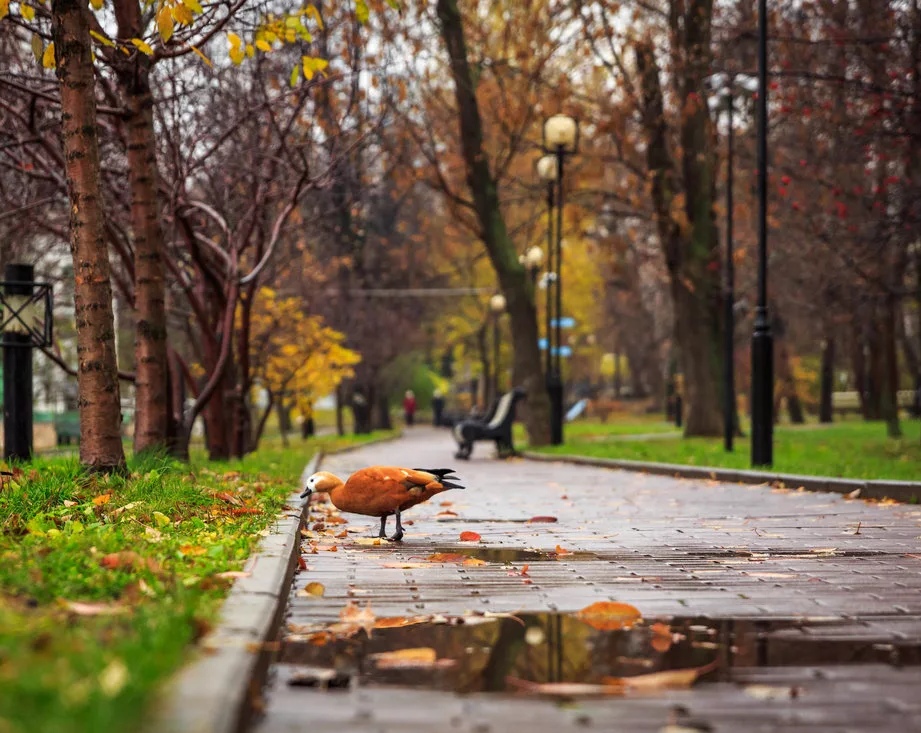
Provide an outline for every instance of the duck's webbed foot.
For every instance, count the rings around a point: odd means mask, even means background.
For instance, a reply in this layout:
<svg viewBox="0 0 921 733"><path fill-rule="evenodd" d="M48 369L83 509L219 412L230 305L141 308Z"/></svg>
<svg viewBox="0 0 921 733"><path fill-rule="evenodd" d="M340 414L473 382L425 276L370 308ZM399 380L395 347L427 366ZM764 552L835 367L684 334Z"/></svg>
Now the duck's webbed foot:
<svg viewBox="0 0 921 733"><path fill-rule="evenodd" d="M378 538L383 539L387 539L386 533L385 528L386 530L386 524L388 515L383 515L380 519L380 528Z"/></svg>
<svg viewBox="0 0 921 733"><path fill-rule="evenodd" d="M398 508L395 513L396 525L396 533L391 537L391 541L398 542L402 541L404 534L404 529L401 523L401 514Z"/></svg>

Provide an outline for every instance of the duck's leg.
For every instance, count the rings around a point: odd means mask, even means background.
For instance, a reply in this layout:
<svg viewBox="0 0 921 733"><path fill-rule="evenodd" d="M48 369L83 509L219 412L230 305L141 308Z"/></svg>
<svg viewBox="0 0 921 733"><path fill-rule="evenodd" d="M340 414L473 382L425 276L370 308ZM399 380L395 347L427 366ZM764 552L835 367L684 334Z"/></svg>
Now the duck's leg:
<svg viewBox="0 0 921 733"><path fill-rule="evenodd" d="M380 517L380 528L378 538L383 539L387 539L386 533L385 531L388 514L387 516L386 514Z"/></svg>
<svg viewBox="0 0 921 733"><path fill-rule="evenodd" d="M403 527L401 523L401 513L399 509L395 510L396 526L396 532L390 539L395 542L401 541L404 535L404 531Z"/></svg>

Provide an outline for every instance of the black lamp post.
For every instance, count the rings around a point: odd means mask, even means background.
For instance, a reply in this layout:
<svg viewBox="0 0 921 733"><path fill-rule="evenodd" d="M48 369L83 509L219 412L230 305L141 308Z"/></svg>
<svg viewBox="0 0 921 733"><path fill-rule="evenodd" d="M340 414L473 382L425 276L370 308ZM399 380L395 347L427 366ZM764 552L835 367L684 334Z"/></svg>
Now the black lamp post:
<svg viewBox="0 0 921 733"><path fill-rule="evenodd" d="M546 294L545 321L546 346L545 359L545 377L547 390L551 401L551 436L553 436L554 417L553 354L553 288L556 278L554 265L555 259L554 234L554 193L557 168L555 157L551 155L546 155L537 160L537 170L539 178L546 183L547 193L547 271L544 279Z"/></svg>
<svg viewBox="0 0 921 733"><path fill-rule="evenodd" d="M727 452L732 452L735 428L734 420L735 408L734 351L734 270L733 253L734 249L733 232L733 168L734 146L734 124L733 79L730 77L726 93L728 120L726 199L727 212L726 217L726 252L724 292L724 313L725 317L724 350L725 372L724 389L724 447Z"/></svg>
<svg viewBox="0 0 921 733"><path fill-rule="evenodd" d="M767 50L768 30L767 0L758 0L758 103L757 107L758 127L758 146L757 153L759 208L758 221L758 288L752 340L752 428L751 461L753 466L771 466L773 459L773 340L767 304L767 217L768 117Z"/></svg>
<svg viewBox="0 0 921 733"><path fill-rule="evenodd" d="M31 460L33 444L33 419L32 348L51 345L52 336L51 284L34 282L34 270L32 265L20 264L8 264L4 271L4 280L0 285L0 335L3 348L4 458L15 460Z"/></svg>
<svg viewBox="0 0 921 733"><path fill-rule="evenodd" d="M555 178L543 177L547 180L554 180L556 184L557 215L556 219L555 256L551 260L555 266L555 319L548 325L555 333L551 342L550 335L551 329L548 327L548 349L553 357L549 360L552 366L547 377L547 383L551 404L551 444L560 445L563 441L563 422L564 416L562 370L561 366L562 348L561 334L562 324L562 237L564 206L563 179L565 157L576 153L578 149L579 135L578 121L566 115L558 114L546 119L543 129L543 148L546 153L555 157L556 169ZM545 156L541 160L546 161L549 156Z"/></svg>
<svg viewBox="0 0 921 733"><path fill-rule="evenodd" d="M490 299L489 303L493 324L493 373L492 396L493 400L497 400L500 394L499 361L500 345L499 320L506 307L506 298L501 294L495 294Z"/></svg>

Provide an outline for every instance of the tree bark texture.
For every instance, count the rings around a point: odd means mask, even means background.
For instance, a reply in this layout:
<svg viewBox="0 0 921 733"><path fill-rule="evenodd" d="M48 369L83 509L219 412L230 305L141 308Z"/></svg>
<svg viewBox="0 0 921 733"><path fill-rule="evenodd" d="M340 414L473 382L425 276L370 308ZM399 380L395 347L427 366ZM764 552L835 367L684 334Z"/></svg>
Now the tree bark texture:
<svg viewBox="0 0 921 733"><path fill-rule="evenodd" d="M514 355L513 373L516 384L526 390L528 404L524 419L530 445L544 445L550 443L550 402L542 372L541 356L538 344L538 324L535 303L535 290L525 269L521 264L502 215L497 184L490 170L483 142L484 134L473 78L468 61L462 17L456 0L437 0L437 13L440 23L440 32L449 56L459 119L462 150L467 176L467 182L472 194L482 239L506 300L507 311L509 315Z"/></svg>
<svg viewBox="0 0 921 733"><path fill-rule="evenodd" d="M722 392L720 388L724 367L721 350L723 325L722 320L719 243L714 211L716 165L712 125L709 117L704 80L709 71L711 3L703 0L689 2L680 33L675 29L676 84L683 107L678 130L682 154L680 180L670 150L659 67L651 43L641 43L635 48L643 98L643 124L646 141L647 165L651 178L651 192L658 232L669 275L675 318L675 334L685 386L685 436L718 436L722 434Z"/></svg>
<svg viewBox="0 0 921 733"><path fill-rule="evenodd" d="M835 341L833 337L829 336L822 345L820 383L819 421L824 424L833 422L834 363L835 357Z"/></svg>
<svg viewBox="0 0 921 733"><path fill-rule="evenodd" d="M117 79L126 109L125 121L129 186L131 197L131 221L134 252L135 340L136 402L134 448L136 453L164 448L167 440L169 402L167 394L168 372L166 332L165 287L163 256L164 246L158 206L158 173L153 116L153 99L149 83L150 59L138 50L125 60L116 55ZM136 0L116 0L115 9L120 38L134 38L143 36L143 24L140 6Z"/></svg>
<svg viewBox="0 0 921 733"><path fill-rule="evenodd" d="M121 435L121 411L108 254L105 235L100 184L94 72L91 50L87 5L79 0L53 0L52 17L57 75L60 81L62 130L66 175L71 214L70 229L75 282L75 315L77 335L79 403L81 436L80 461L94 471L123 470L126 464Z"/></svg>

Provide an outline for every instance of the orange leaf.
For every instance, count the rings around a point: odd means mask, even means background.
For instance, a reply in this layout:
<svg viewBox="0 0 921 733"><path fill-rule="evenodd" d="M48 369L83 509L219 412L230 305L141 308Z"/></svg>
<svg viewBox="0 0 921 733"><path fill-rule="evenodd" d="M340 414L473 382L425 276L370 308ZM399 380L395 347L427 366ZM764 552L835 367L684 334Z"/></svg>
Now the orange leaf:
<svg viewBox="0 0 921 733"><path fill-rule="evenodd" d="M650 626L650 630L653 635L651 641L651 645L654 650L661 653L668 651L672 643L672 637L670 625L662 623L655 623Z"/></svg>
<svg viewBox="0 0 921 733"><path fill-rule="evenodd" d="M489 564L485 561L477 558L469 557L461 563L466 566L481 566Z"/></svg>
<svg viewBox="0 0 921 733"><path fill-rule="evenodd" d="M298 591L298 596L307 596L322 597L325 592L325 586L318 582L309 582L302 590Z"/></svg>
<svg viewBox="0 0 921 733"><path fill-rule="evenodd" d="M557 545L553 554L555 554L558 556L564 556L573 554L573 552L568 550L564 548L559 545Z"/></svg>
<svg viewBox="0 0 921 733"><path fill-rule="evenodd" d="M242 501L238 498L232 495L227 492L221 491L223 492L216 492L214 496L226 502L236 506L242 506Z"/></svg>
<svg viewBox="0 0 921 733"><path fill-rule="evenodd" d="M430 616L416 616L414 617L385 617L376 619L374 623L374 629L397 628L429 622L433 618Z"/></svg>
<svg viewBox="0 0 921 733"><path fill-rule="evenodd" d="M384 669L415 668L428 668L434 666L437 660L437 654L434 648L427 647L420 647L416 648L407 648L388 652L376 653L368 656L375 661L377 667Z"/></svg>
<svg viewBox="0 0 921 733"><path fill-rule="evenodd" d="M585 623L599 630L608 631L631 627L642 618L638 609L628 604L606 601L599 601L588 606L577 612L575 616Z"/></svg>
<svg viewBox="0 0 921 733"><path fill-rule="evenodd" d="M92 503L97 506L101 506L109 502L111 498L111 493L106 493L97 496L93 498Z"/></svg>
<svg viewBox="0 0 921 733"><path fill-rule="evenodd" d="M427 561L437 563L446 563L463 562L468 556L458 553L435 553L426 558Z"/></svg>
<svg viewBox="0 0 921 733"><path fill-rule="evenodd" d="M205 554L207 552L206 548L199 546L191 545L187 544L180 547L179 550L182 554L189 556L197 556Z"/></svg>
<svg viewBox="0 0 921 733"><path fill-rule="evenodd" d="M298 565L299 569L303 570L307 570L307 565L302 555L298 555Z"/></svg>
<svg viewBox="0 0 921 733"><path fill-rule="evenodd" d="M477 542L481 541L481 535L475 532L469 531L465 531L460 533L460 541L465 542Z"/></svg>

